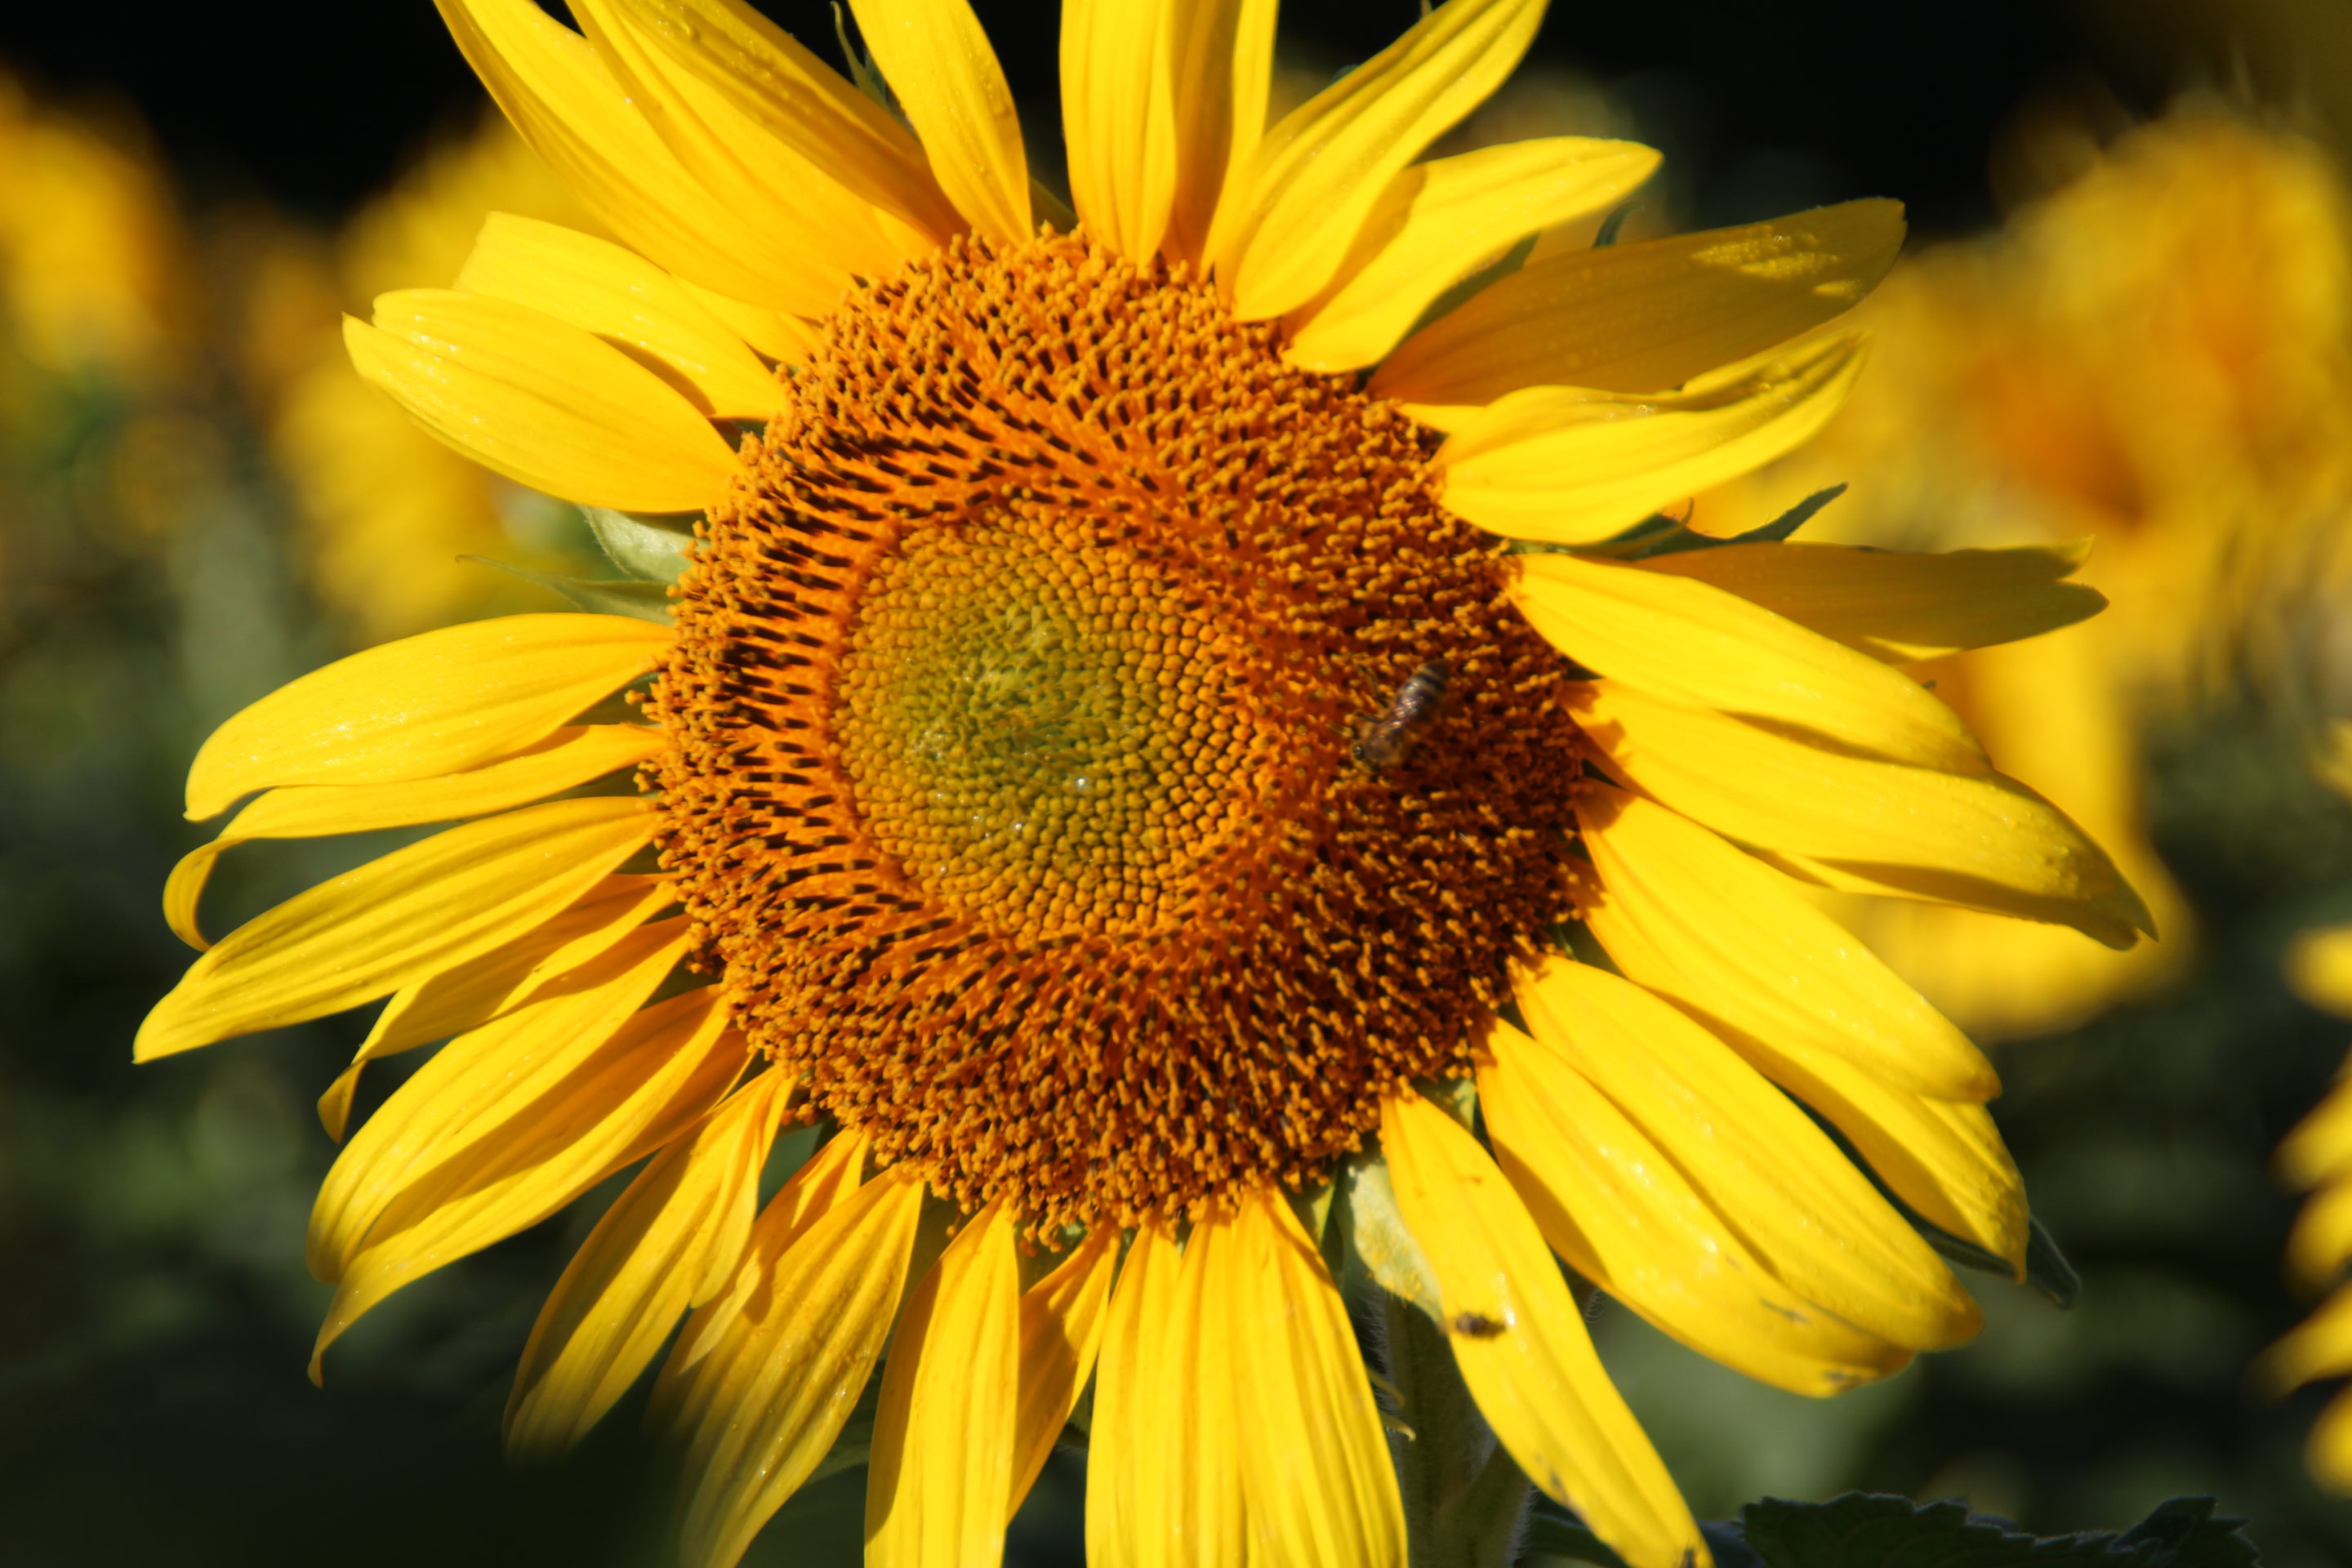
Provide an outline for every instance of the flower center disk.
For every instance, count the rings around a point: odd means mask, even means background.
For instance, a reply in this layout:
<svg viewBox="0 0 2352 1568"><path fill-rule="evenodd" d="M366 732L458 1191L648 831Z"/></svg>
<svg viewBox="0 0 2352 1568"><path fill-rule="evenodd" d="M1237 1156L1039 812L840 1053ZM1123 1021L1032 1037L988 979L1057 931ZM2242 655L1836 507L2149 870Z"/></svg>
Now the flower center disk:
<svg viewBox="0 0 2352 1568"><path fill-rule="evenodd" d="M1377 1123L1380 1098L1404 1079L1460 1072L1504 994L1505 964L1563 917L1580 742L1559 700L1568 670L1503 599L1507 563L1488 539L1436 507L1429 435L1353 384L1286 367L1275 327L1234 322L1208 287L1113 258L1081 237L1046 237L999 253L971 239L845 303L724 503L713 510L676 609L679 637L649 709L664 726L662 854L751 1044L808 1081L814 1100L969 1207L1002 1194L1039 1226L1177 1210L1246 1179L1310 1184ZM1451 668L1447 705L1400 763L1376 773L1349 761L1349 745L1420 665L1441 658Z"/></svg>

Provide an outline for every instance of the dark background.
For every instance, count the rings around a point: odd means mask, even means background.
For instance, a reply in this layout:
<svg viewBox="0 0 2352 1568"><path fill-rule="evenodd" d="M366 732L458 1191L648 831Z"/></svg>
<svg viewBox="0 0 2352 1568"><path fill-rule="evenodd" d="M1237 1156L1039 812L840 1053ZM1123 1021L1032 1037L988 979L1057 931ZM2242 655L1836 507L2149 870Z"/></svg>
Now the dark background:
<svg viewBox="0 0 2352 1568"><path fill-rule="evenodd" d="M0 647L0 1563L14 1567L638 1563L658 1560L662 1478L625 1405L574 1460L551 1469L509 1470L497 1457L497 1418L522 1334L585 1224L561 1218L401 1295L338 1348L323 1394L301 1374L323 1291L301 1271L301 1217L331 1153L305 1100L350 1053L358 1026L337 1020L133 1070L129 1037L186 960L154 912L164 872L198 834L175 817L176 782L205 725L276 676L203 665L208 628L231 624L289 673L322 656L315 624L252 518L226 505L204 526L205 570L155 568L90 527L70 488L29 486L7 520L88 559L90 595ZM2245 1360L2302 1310L2277 1281L2290 1202L2263 1175L2269 1148L2324 1087L2350 1030L2293 1002L2275 977L2284 942L2312 919L2352 917L2352 813L2304 779L2294 739L2251 708L2216 712L2167 737L2155 762L2158 837L2213 935L2205 967L2175 994L2000 1055L2010 1093L1996 1108L2037 1197L2089 1280L2084 1306L2067 1315L1990 1283L1986 1341L1851 1399L1812 1405L1715 1374L1622 1320L1604 1322L1604 1346L1703 1512L1724 1513L1763 1489L1822 1496L1846 1484L1970 1499L2045 1531L2125 1524L2172 1490L2218 1490L2283 1564L2352 1559L2352 1511L2302 1481L2294 1450L2316 1396L2273 1406L2245 1390ZM2147 113L2177 85L2220 70L2210 28L2200 54L2062 5L1915 0L1559 5L1536 56L1595 81L1668 156L1685 222L1727 223L1857 195L1900 196L1926 234L1969 234L1997 216L1988 161L2021 109L2042 98L2098 96ZM432 132L470 121L479 95L427 0L341 0L294 11L184 5L0 5L0 55L42 92L135 109L182 182L191 211L260 198L324 227L385 183ZM1320 70L1366 57L1415 17L1415 0L1287 6L1286 46ZM814 1488L754 1553L760 1563L854 1562L857 1475ZM1053 103L1051 5L980 5L1024 104ZM1014 1535L1014 1562L1076 1563L1078 1470L1059 1457ZM226 894L257 908L329 864L294 849L227 875ZM777 0L772 14L828 52L833 22L824 6Z"/></svg>

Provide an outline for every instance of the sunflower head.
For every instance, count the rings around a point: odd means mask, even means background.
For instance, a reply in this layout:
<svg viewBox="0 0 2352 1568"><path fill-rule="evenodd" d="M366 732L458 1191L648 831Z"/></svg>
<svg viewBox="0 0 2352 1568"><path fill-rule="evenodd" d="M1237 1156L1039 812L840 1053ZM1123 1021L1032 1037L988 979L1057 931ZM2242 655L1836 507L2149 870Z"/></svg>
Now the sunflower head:
<svg viewBox="0 0 2352 1568"><path fill-rule="evenodd" d="M876 1562L983 1562L1090 1382L1089 1554L1111 1563L1180 1539L1202 1560L1401 1564L1404 1509L1331 1257L1351 1252L1440 1352L1516 1463L1642 1568L1705 1562L1704 1541L1591 1351L1559 1263L1687 1341L1779 1386L1834 1393L1968 1335L1977 1310L1909 1219L1789 1096L1833 1123L1914 1215L1969 1257L2022 1259L2022 1194L1981 1107L1997 1084L1971 1046L1789 885L1794 879L2064 922L2125 944L2147 918L2105 858L1896 665L1925 637L1999 641L2080 616L2051 570L1980 580L1943 561L1696 537L1652 514L1806 437L1853 384L1859 340L1817 332L1885 270L1901 235L1894 205L1867 201L1727 232L1551 252L1651 172L1647 149L1564 136L1415 162L1509 73L1541 16L1532 0L1458 0L1270 126L1271 5L1072 4L1062 38L1073 220L1036 195L1004 80L964 0L858 0L884 94L865 96L737 0L574 0L576 34L526 0L443 0L456 35L512 121L620 241L496 217L452 290L400 290L347 332L359 366L446 443L582 507L632 583L570 584L599 614L486 621L360 654L257 704L208 742L190 778L197 815L265 790L166 891L184 935L211 859L243 837L462 821L230 934L149 1019L143 1055L391 997L327 1109L339 1130L365 1061L448 1041L358 1132L322 1193L312 1263L339 1287L321 1347L391 1289L645 1162L550 1298L509 1410L519 1447L561 1447L610 1408L683 1319L654 1399L689 1452L688 1559L725 1564L824 1458L882 1357L866 1529ZM785 1119L818 1121L829 1141L764 1206L757 1175ZM1572 962L1560 929L1580 921L1609 963ZM927 1192L960 1215L950 1240L922 1222Z"/></svg>

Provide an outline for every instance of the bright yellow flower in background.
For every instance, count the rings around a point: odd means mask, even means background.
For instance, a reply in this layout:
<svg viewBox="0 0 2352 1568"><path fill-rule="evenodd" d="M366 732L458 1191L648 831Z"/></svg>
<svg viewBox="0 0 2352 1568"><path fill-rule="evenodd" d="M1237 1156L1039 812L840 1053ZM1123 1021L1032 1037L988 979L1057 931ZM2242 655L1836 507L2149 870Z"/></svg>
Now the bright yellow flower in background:
<svg viewBox="0 0 2352 1568"><path fill-rule="evenodd" d="M2179 971L2189 914L2147 839L2141 780L2147 731L2239 678L2277 695L2318 652L2316 632L2343 587L2343 523L2352 475L2352 233L2337 170L2310 143L2193 102L2105 148L2044 146L2044 159L2078 163L2078 177L2018 212L1996 237L1934 248L1901 265L1860 314L1878 334L1864 388L1811 445L1747 481L1700 500L1694 526L1733 532L1825 484L1852 482L1808 536L1899 548L2088 547L2081 577L2114 600L2113 612L2051 637L1918 666L2004 766L2028 778L2113 850L2168 935L2163 945L2116 952L2060 929L1923 905L1854 911L1860 932L1929 999L1979 1037L2063 1028Z"/></svg>
<svg viewBox="0 0 2352 1568"><path fill-rule="evenodd" d="M963 0L860 0L854 9L887 88L866 97L738 0L574 0L584 37L524 0L443 0L457 40L515 126L619 243L517 215L492 217L451 287L390 291L347 334L355 363L437 437L512 480L588 508L610 552L654 587L625 615L527 615L424 634L330 665L229 720L193 765L191 817L255 799L173 875L166 909L188 940L214 858L240 841L460 822L264 913L207 950L141 1030L143 1060L389 998L322 1112L339 1136L366 1061L447 1039L351 1138L314 1211L312 1267L338 1288L319 1350L404 1283L534 1224L643 1160L553 1291L525 1352L507 1422L519 1450L576 1441L662 1352L654 1407L688 1446L686 1561L729 1564L831 1448L882 1356L866 1523L873 1563L986 1563L1088 1383L1090 1560L1402 1564L1404 1519L1378 1406L1327 1258L1346 1247L1443 1328L1463 1382L1519 1468L1641 1568L1707 1559L1687 1509L1597 1361L1554 1256L1674 1336L1776 1386L1824 1395L1970 1335L1979 1311L1910 1221L1788 1096L1831 1121L1909 1209L2014 1269L2027 1247L2024 1194L1983 1107L1998 1083L1970 1042L1799 894L1797 881L2064 923L2122 949L2151 922L2121 875L2074 823L2003 773L1900 664L2067 625L2097 606L2050 548L1947 557L1757 542L1705 550L1643 520L1812 434L1854 379L1860 338L1822 332L1885 271L1902 235L1890 202L1489 268L1525 237L1612 208L1656 163L1635 144L1558 136L1412 163L1510 74L1542 16L1536 0L1456 0L1268 127L1271 4L1072 4L1063 16L1063 110L1077 225L1034 184L1003 75ZM756 1215L757 1177L788 1120L832 1135ZM1559 951L1580 921L1610 964Z"/></svg>
<svg viewBox="0 0 2352 1568"><path fill-rule="evenodd" d="M247 357L257 363L272 454L289 488L314 589L361 643L412 633L465 616L516 609L542 599L544 594L468 556L507 561L543 570L578 569L562 549L578 527L570 507L481 468L430 437L356 374L342 344L339 315L397 284L455 279L488 213L494 210L590 228L593 220L503 120L492 116L474 134L435 149L391 189L359 211L325 257L299 245L282 245L266 258Z"/></svg>

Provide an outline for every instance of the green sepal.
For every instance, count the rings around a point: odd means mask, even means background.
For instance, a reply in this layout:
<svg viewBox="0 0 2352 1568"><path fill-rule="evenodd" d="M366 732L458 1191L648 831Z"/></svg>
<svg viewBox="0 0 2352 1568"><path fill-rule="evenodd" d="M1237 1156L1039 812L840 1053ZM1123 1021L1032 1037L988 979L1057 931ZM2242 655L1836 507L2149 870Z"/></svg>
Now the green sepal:
<svg viewBox="0 0 2352 1568"><path fill-rule="evenodd" d="M1601 222L1592 242L1592 248L1609 247L1616 244L1624 223L1643 206L1642 203L1635 201L1625 203L1610 212Z"/></svg>
<svg viewBox="0 0 2352 1568"><path fill-rule="evenodd" d="M2029 1216L2029 1237L2023 1281L2037 1289L2060 1310L2070 1309L2080 1300L2082 1280L2046 1226L2036 1217ZM1949 1261L1969 1268L2015 1280L2016 1271L2007 1260L1971 1241L1955 1236L1912 1215L1914 1226L1935 1250Z"/></svg>
<svg viewBox="0 0 2352 1568"><path fill-rule="evenodd" d="M857 89L905 124L907 116L870 54L855 47L848 37L847 21L840 0L835 0L832 7L837 39L853 81Z"/></svg>
<svg viewBox="0 0 2352 1568"><path fill-rule="evenodd" d="M465 555L461 559L485 564L560 594L583 611L625 616L663 625L673 623L667 587L665 584L633 579L591 580L542 571L478 555Z"/></svg>
<svg viewBox="0 0 2352 1568"><path fill-rule="evenodd" d="M603 552L625 576L635 580L667 584L676 583L690 563L688 552L695 541L692 513L674 517L632 514L608 509L583 507L581 510Z"/></svg>
<svg viewBox="0 0 2352 1568"><path fill-rule="evenodd" d="M2001 1521L1971 1516L1959 1502L1916 1504L1905 1498L1853 1492L1817 1504L1769 1499L1746 1506L1740 1533L1764 1568L2054 1568L2073 1564L2103 1568L2254 1568L2260 1553L2242 1531L2245 1520L2214 1516L2214 1499L2204 1497L2169 1499L2129 1531L2040 1538L2016 1531Z"/></svg>
<svg viewBox="0 0 2352 1568"><path fill-rule="evenodd" d="M1784 542L1848 489L1847 484L1841 482L1811 494L1770 521L1734 536L1718 537L1693 531L1681 521L1660 514L1645 519L1609 540L1578 546L1549 545L1538 542L1520 542L1515 546L1521 552L1568 552L1634 562L1668 554L1740 544Z"/></svg>
<svg viewBox="0 0 2352 1568"><path fill-rule="evenodd" d="M1627 1568L1623 1559L1584 1525L1571 1517L1557 1503L1547 1498L1538 1500L1529 1512L1522 1550L1522 1559L1546 1557L1601 1565L1604 1568Z"/></svg>
<svg viewBox="0 0 2352 1568"><path fill-rule="evenodd" d="M1376 1282L1391 1295L1423 1311L1432 1323L1443 1322L1442 1308L1433 1268L1398 1213L1388 1166L1382 1154L1369 1152L1353 1157L1345 1166L1339 1182L1345 1187L1343 1214L1348 1245Z"/></svg>

